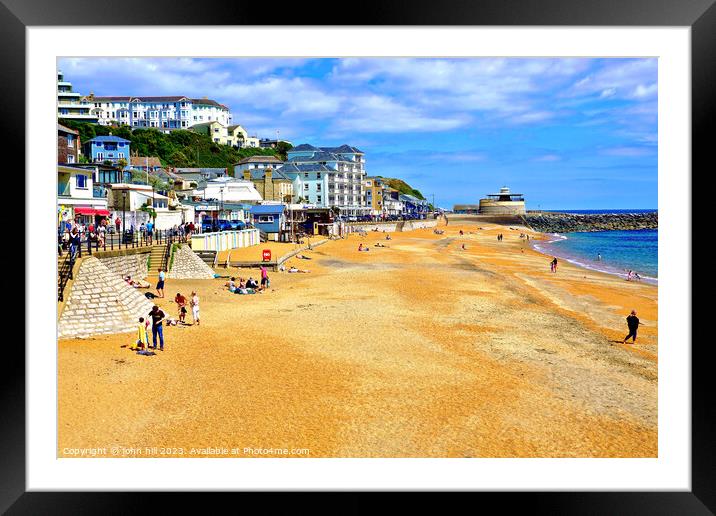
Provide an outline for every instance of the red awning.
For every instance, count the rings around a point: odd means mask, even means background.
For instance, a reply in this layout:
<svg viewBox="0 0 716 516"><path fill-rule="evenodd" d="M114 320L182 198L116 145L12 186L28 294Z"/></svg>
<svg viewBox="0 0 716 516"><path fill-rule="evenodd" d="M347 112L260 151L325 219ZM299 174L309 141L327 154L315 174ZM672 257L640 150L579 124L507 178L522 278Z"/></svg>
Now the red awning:
<svg viewBox="0 0 716 516"><path fill-rule="evenodd" d="M110 214L111 213L107 210L103 209L98 209L94 211L96 211L96 215L101 216L109 216Z"/></svg>
<svg viewBox="0 0 716 516"><path fill-rule="evenodd" d="M85 207L75 207L74 210L75 215L95 215L97 211L93 208Z"/></svg>

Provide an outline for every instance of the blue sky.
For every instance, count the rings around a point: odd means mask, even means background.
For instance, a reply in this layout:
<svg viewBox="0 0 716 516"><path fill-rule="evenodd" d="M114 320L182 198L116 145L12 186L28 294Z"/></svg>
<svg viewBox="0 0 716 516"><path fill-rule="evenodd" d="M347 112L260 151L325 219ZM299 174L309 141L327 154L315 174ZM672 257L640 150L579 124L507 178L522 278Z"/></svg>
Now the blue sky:
<svg viewBox="0 0 716 516"><path fill-rule="evenodd" d="M434 194L438 205L449 209L455 203L476 203L480 197L505 185L525 195L529 209L657 208L657 59L515 58L439 59L374 58L314 59L268 58L67 58L58 60L67 80L82 94L111 95L181 95L212 98L231 107L235 122L257 136L275 138L277 129L282 139L321 146L352 144L365 152L368 174L403 178L429 198Z"/></svg>

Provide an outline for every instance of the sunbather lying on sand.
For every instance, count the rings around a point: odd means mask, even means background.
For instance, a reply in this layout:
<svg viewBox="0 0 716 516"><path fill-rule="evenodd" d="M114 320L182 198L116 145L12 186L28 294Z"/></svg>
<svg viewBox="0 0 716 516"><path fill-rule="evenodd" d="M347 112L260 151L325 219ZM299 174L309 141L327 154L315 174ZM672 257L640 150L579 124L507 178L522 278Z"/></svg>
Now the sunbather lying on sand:
<svg viewBox="0 0 716 516"><path fill-rule="evenodd" d="M311 260L312 258L309 257L301 254L300 255L296 255L296 258L301 259L307 260Z"/></svg>
<svg viewBox="0 0 716 516"><path fill-rule="evenodd" d="M374 245L376 247L384 247L382 248L389 247L379 242Z"/></svg>
<svg viewBox="0 0 716 516"><path fill-rule="evenodd" d="M305 270L299 269L293 266L291 266L287 271L287 272L292 273L310 273L310 271L309 270Z"/></svg>

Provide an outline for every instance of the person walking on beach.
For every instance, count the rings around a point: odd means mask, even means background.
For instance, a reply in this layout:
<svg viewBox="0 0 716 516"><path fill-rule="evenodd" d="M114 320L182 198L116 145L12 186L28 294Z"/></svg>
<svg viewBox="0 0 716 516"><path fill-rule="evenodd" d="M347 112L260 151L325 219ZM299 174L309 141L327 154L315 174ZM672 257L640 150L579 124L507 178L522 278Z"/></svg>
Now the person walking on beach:
<svg viewBox="0 0 716 516"><path fill-rule="evenodd" d="M199 308L199 298L196 291L192 291L191 296L190 305L192 309L193 320L196 325L200 325Z"/></svg>
<svg viewBox="0 0 716 516"><path fill-rule="evenodd" d="M156 288L157 293L157 297L162 298L164 298L164 289L165 273L162 268L158 268L158 280Z"/></svg>
<svg viewBox="0 0 716 516"><path fill-rule="evenodd" d="M81 244L81 236L77 228L78 227L74 227L71 232L69 241L70 249L70 253L71 259L73 262L76 258L77 253Z"/></svg>
<svg viewBox="0 0 716 516"><path fill-rule="evenodd" d="M629 331L629 333L623 340L623 344L626 344L626 341L630 338L632 338L632 343L635 343L637 337L637 333L638 327L641 324L637 316L637 312L633 309L630 314L626 319Z"/></svg>
<svg viewBox="0 0 716 516"><path fill-rule="evenodd" d="M162 321L164 320L165 316L164 312L156 305L154 305L151 312L149 314L152 320L152 329L153 345L153 349L157 349L157 337L159 337L160 346L160 350L163 351L164 343L163 334L163 330Z"/></svg>
<svg viewBox="0 0 716 516"><path fill-rule="evenodd" d="M551 267L551 272L556 273L557 271L558 260L555 256L551 262L550 261Z"/></svg>
<svg viewBox="0 0 716 516"><path fill-rule="evenodd" d="M597 261L601 261L602 259L601 255L599 252L597 255Z"/></svg>

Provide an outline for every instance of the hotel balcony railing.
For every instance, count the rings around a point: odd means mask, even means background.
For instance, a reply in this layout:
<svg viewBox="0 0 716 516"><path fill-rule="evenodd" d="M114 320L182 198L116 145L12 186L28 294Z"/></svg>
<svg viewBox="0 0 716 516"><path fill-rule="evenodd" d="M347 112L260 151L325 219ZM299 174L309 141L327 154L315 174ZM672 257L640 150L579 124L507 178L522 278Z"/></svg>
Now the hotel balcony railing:
<svg viewBox="0 0 716 516"><path fill-rule="evenodd" d="M106 198L107 196L107 189L103 187L99 186L93 186L93 197L96 198Z"/></svg>
<svg viewBox="0 0 716 516"><path fill-rule="evenodd" d="M58 184L58 197L68 197L71 195L70 191L70 187L69 184Z"/></svg>

